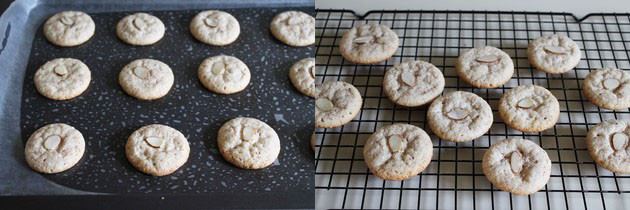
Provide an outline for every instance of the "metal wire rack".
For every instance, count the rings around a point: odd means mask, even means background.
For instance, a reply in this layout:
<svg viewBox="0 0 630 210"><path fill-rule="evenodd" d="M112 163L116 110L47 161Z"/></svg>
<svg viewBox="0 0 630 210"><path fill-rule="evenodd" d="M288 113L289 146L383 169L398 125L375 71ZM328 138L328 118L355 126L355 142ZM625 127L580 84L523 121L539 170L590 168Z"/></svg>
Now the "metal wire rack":
<svg viewBox="0 0 630 210"><path fill-rule="evenodd" d="M589 102L580 92L583 78L590 71L603 66L630 69L630 14L592 14L579 20L570 13L447 11L373 11L360 18L348 10L318 10L316 17L316 81L340 80L354 84L363 95L363 108L356 118L343 127L331 129L317 129L315 154L316 166L316 203L318 208L489 209L622 209L630 197L630 176L614 174L596 165L589 155L584 142L587 130L606 119L630 119L629 110L613 111L600 109ZM386 97L381 89L382 77L386 69L398 63L418 59L431 62L443 71L446 81L445 93L457 90L473 92L487 100L494 112L494 124L488 133L472 142L456 143L440 140L428 129L425 117L427 106L412 108L397 106ZM434 157L428 168L419 175L404 181L385 181L371 174L363 161L362 151L365 141L378 127L399 122L417 125L429 133L434 143ZM488 146L507 137L525 138L534 141L546 150L552 161L551 179L545 188L531 196L517 196L498 190L489 183L481 170L481 159ZM539 133L524 133L511 129L498 117L497 104L502 94L512 88L524 84L536 84L547 88L559 99L562 114L555 127ZM460 80L454 70L454 64L460 52L465 49L484 45L495 46L507 52L513 59L515 66L513 78L504 86L494 89L477 89ZM396 54L385 62L372 65L360 65L344 61L337 48L343 33L355 25L370 22L388 25L400 37L400 47ZM535 37L554 33L568 35L582 48L582 58L576 69L561 75L548 75L531 67L527 59L526 50L528 42Z"/></svg>

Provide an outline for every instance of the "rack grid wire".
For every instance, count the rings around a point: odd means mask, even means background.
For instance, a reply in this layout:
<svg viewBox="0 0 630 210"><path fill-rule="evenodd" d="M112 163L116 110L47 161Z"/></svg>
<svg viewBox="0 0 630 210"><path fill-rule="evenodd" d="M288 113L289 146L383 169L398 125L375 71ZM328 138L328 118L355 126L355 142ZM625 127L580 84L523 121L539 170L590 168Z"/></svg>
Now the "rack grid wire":
<svg viewBox="0 0 630 210"><path fill-rule="evenodd" d="M316 16L316 81L320 83L331 80L347 81L358 88L363 97L362 111L349 123L342 127L330 129L315 129L316 189L316 208L455 209L618 209L630 205L630 177L613 173L595 165L584 144L587 131L599 122L609 119L630 119L630 110L615 111L600 109L589 102L580 92L585 74L600 67L630 68L630 14L592 14L579 20L570 13L446 11L372 11L361 17L348 10L318 10ZM427 106L415 107L404 107L393 104L384 94L381 87L384 72L395 64L418 59L432 63L442 70L446 80L445 93L457 90L473 92L485 99L492 107L494 118L492 128L483 136L471 142L457 143L442 141L431 132L427 125L426 114ZM434 150L431 164L420 174L406 181L385 181L371 174L363 161L362 150L366 140L377 128L393 123L409 123L424 129L432 138ZM489 183L481 170L481 159L490 144L509 137L530 139L545 149L552 161L551 180L541 191L528 196L517 196L498 190ZM561 110L560 119L554 127L539 133L524 133L508 128L498 115L497 104L502 94L514 87L525 84L536 84L547 88L559 99ZM515 71L511 80L503 86L495 89L477 89L459 79L454 69L455 60L463 50L486 45L498 47L509 54L514 61ZM382 63L370 65L360 65L343 60L337 48L342 35L356 24L379 23L389 26L400 37L400 47L393 57ZM579 65L569 72L559 75L546 74L530 66L526 53L527 43L535 37L554 33L568 35L581 47L582 57Z"/></svg>

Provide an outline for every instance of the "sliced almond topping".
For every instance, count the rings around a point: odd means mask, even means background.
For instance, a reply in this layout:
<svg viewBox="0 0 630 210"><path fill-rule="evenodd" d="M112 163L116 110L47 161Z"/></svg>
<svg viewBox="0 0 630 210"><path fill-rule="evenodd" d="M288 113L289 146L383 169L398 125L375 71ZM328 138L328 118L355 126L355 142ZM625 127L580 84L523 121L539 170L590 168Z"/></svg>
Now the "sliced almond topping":
<svg viewBox="0 0 630 210"><path fill-rule="evenodd" d="M214 27L213 28L218 26L219 24L217 20L218 19L207 17L209 18L204 19L205 26L206 25L210 27Z"/></svg>
<svg viewBox="0 0 630 210"><path fill-rule="evenodd" d="M527 98L520 100L517 104L517 106L520 108L526 109L533 108L535 105L535 101L533 99L529 98Z"/></svg>
<svg viewBox="0 0 630 210"><path fill-rule="evenodd" d="M139 30L143 30L147 26L145 22L143 22L145 21L139 18L135 18L132 22L133 22L134 27Z"/></svg>
<svg viewBox="0 0 630 210"><path fill-rule="evenodd" d="M47 149L52 150L57 148L61 141L61 137L57 135L53 135L46 138L44 142L44 147Z"/></svg>
<svg viewBox="0 0 630 210"><path fill-rule="evenodd" d="M145 137L145 142L150 146L154 148L160 148L164 143L164 139L157 137L147 137L146 139Z"/></svg>
<svg viewBox="0 0 630 210"><path fill-rule="evenodd" d="M512 154L510 156L510 164L512 172L516 173L520 173L523 167L523 160L521 154L518 152L512 152Z"/></svg>
<svg viewBox="0 0 630 210"><path fill-rule="evenodd" d="M75 22L72 19L72 18L66 16L62 16L60 19L60 22L66 25L71 25Z"/></svg>
<svg viewBox="0 0 630 210"><path fill-rule="evenodd" d="M371 41L372 41L373 37L371 36L362 36L360 37L354 38L353 42L358 44L362 44L367 43Z"/></svg>
<svg viewBox="0 0 630 210"><path fill-rule="evenodd" d="M414 85L416 80L415 76L412 72L406 71L405 71L400 75L402 82L410 86L412 86Z"/></svg>
<svg viewBox="0 0 630 210"><path fill-rule="evenodd" d="M62 64L60 65L55 66L53 71L55 71L53 72L59 76L65 76L68 72L66 67L64 67L66 66Z"/></svg>
<svg viewBox="0 0 630 210"><path fill-rule="evenodd" d="M620 84L619 80L612 78L610 78L603 81L603 87L609 90L613 90L617 88Z"/></svg>
<svg viewBox="0 0 630 210"><path fill-rule="evenodd" d="M465 119L468 115L468 112L465 110L460 108L456 108L447 113L447 117L453 120L461 120Z"/></svg>
<svg viewBox="0 0 630 210"><path fill-rule="evenodd" d="M621 133L616 133L612 135L612 146L615 151L618 151L626 149L628 138L625 134Z"/></svg>
<svg viewBox="0 0 630 210"><path fill-rule="evenodd" d="M401 150L402 148L402 137L398 135L393 135L388 138L388 145L391 151L393 152L397 152Z"/></svg>
<svg viewBox="0 0 630 210"><path fill-rule="evenodd" d="M310 75L314 80L315 78L315 66L310 66L308 69L308 71Z"/></svg>
<svg viewBox="0 0 630 210"><path fill-rule="evenodd" d="M301 21L300 17L296 16L292 16L294 17L289 18L287 22L289 26L290 25L295 25L300 23Z"/></svg>
<svg viewBox="0 0 630 210"><path fill-rule="evenodd" d="M242 139L246 141L250 141L254 140L254 139L256 135L256 130L254 128L250 127L244 127L242 131Z"/></svg>
<svg viewBox="0 0 630 210"><path fill-rule="evenodd" d="M548 45L546 46L543 47L543 48L546 52L554 54L564 54L566 53L566 49L563 47Z"/></svg>
<svg viewBox="0 0 630 210"><path fill-rule="evenodd" d="M333 103L329 100L325 98L318 98L316 101L316 106L323 111L329 111L333 109L334 107Z"/></svg>
<svg viewBox="0 0 630 210"><path fill-rule="evenodd" d="M215 62L212 67L212 72L213 74L217 74L218 75L223 73L225 68L225 67L224 63L220 62Z"/></svg>
<svg viewBox="0 0 630 210"><path fill-rule="evenodd" d="M496 56L494 55L487 55L483 56L476 58L476 61L482 63L493 63L498 61L500 59Z"/></svg>
<svg viewBox="0 0 630 210"><path fill-rule="evenodd" d="M147 68L140 66L138 66L134 68L133 73L138 77L144 79L148 78L149 74L149 70Z"/></svg>

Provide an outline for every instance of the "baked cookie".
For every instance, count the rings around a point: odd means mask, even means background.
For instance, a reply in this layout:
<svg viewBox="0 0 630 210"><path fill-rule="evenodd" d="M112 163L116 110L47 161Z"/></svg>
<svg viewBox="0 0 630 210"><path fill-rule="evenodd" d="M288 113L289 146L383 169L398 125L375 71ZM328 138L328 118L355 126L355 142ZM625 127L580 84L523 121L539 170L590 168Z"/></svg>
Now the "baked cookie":
<svg viewBox="0 0 630 210"><path fill-rule="evenodd" d="M544 72L552 74L561 74L571 70L578 64L581 58L581 52L579 47L573 40L568 37L563 35L554 34L539 37L530 42L527 49L527 53L529 61L534 67Z"/></svg>
<svg viewBox="0 0 630 210"><path fill-rule="evenodd" d="M311 45L315 43L315 18L303 12L299 11L287 11L277 15L272 21L270 25L270 30L272 34L275 38L288 45L298 47Z"/></svg>
<svg viewBox="0 0 630 210"><path fill-rule="evenodd" d="M29 138L25 146L25 157L26 161L31 168L38 172L50 174L62 172L72 167L78 163L84 154L85 148L85 143L84 138L80 132L73 127L62 123L56 123L47 125L36 130Z"/></svg>
<svg viewBox="0 0 630 210"><path fill-rule="evenodd" d="M91 73L88 67L84 63L79 60L71 58L59 58L47 62L37 70L34 76L34 81L36 88L40 94L50 99L57 100L67 100L78 96L84 92L89 86L91 79Z"/></svg>
<svg viewBox="0 0 630 210"><path fill-rule="evenodd" d="M459 56L455 67L458 75L462 79L473 86L479 88L496 88L508 82L512 77L514 70L514 65L508 54L498 48L489 46L484 46L486 47L474 48L467 50Z"/></svg>
<svg viewBox="0 0 630 210"><path fill-rule="evenodd" d="M241 91L246 88L250 81L251 75L247 66L242 61L235 57L221 55L219 56L209 57L202 62L198 70L198 77L202 84L211 91L222 94L232 94Z"/></svg>
<svg viewBox="0 0 630 210"><path fill-rule="evenodd" d="M351 84L341 81L329 81L317 87L318 92L315 98L315 124L317 128L332 128L341 126L349 122L360 112L362 104L362 98L359 91Z"/></svg>
<svg viewBox="0 0 630 210"><path fill-rule="evenodd" d="M149 45L153 44L157 42L164 36L165 30L165 26L160 19L156 17L146 13L136 13L125 17L119 21L116 27L117 36L123 41L129 44L134 45Z"/></svg>
<svg viewBox="0 0 630 210"><path fill-rule="evenodd" d="M279 138L275 131L267 124L257 119L244 117L239 117L228 121L218 130L218 147L221 154L228 162L240 168L247 169L262 169L272 164L278 157L281 147Z"/></svg>
<svg viewBox="0 0 630 210"><path fill-rule="evenodd" d="M363 25L359 25L354 27L344 34L339 45L339 50L342 56L348 61L360 64L371 64L383 62L395 54L399 46L399 39L396 33L394 32L388 27L384 25L374 24L365 24Z"/></svg>
<svg viewBox="0 0 630 210"><path fill-rule="evenodd" d="M299 61L292 65L289 71L289 77L293 85L303 94L311 97L315 97L316 93L315 82L315 58L306 58Z"/></svg>
<svg viewBox="0 0 630 210"><path fill-rule="evenodd" d="M315 132L313 132L310 140L311 148L312 146L313 151L315 150L316 142L316 137Z"/></svg>
<svg viewBox="0 0 630 210"><path fill-rule="evenodd" d="M363 153L365 163L373 174L385 180L403 180L408 179L422 172L429 164L431 160L433 151L432 141L425 131L416 126L405 124L394 124L381 127L374 132L366 141Z"/></svg>
<svg viewBox="0 0 630 210"><path fill-rule="evenodd" d="M151 100L161 98L167 94L171 88L174 82L174 76L172 71L168 65L160 61L151 59L139 59L133 61L125 66L119 74L119 82L124 91L128 94L136 98L144 100Z"/></svg>
<svg viewBox="0 0 630 210"><path fill-rule="evenodd" d="M460 91L454 91L446 94L434 100L427 111L427 118L429 126L434 133L439 137L444 140L456 142L462 142L474 140L487 132L493 124L493 116L491 108L485 100L473 93Z"/></svg>
<svg viewBox="0 0 630 210"><path fill-rule="evenodd" d="M585 77L583 85L583 92L587 99L599 107L614 110L622 110L630 108L630 74L626 71L614 68L603 68L592 72L591 72Z"/></svg>
<svg viewBox="0 0 630 210"><path fill-rule="evenodd" d="M482 169L488 180L496 187L504 191L519 195L528 195L536 192L543 188L550 179L551 169L551 161L545 150L533 142L525 139L505 139L491 145L484 155L482 162Z"/></svg>
<svg viewBox="0 0 630 210"><path fill-rule="evenodd" d="M79 45L84 43L92 37L95 31L95 24L89 15L83 12L77 11L64 11L51 16L44 24L44 34L48 41L56 45L66 47Z"/></svg>
<svg viewBox="0 0 630 210"><path fill-rule="evenodd" d="M385 93L390 100L399 105L412 107L415 106L420 106L429 103L441 94L445 85L445 80L441 71L436 67L430 63L418 60L416 61L409 61L404 63L398 64L387 70L384 76L382 85Z"/></svg>
<svg viewBox="0 0 630 210"><path fill-rule="evenodd" d="M126 144L126 155L128 160L135 168L144 173L154 176L163 176L171 174L187 162L190 150L189 144L186 138L182 133L175 129L165 125L155 124L144 126L134 132L130 135Z"/></svg>
<svg viewBox="0 0 630 210"><path fill-rule="evenodd" d="M629 145L630 129L630 121L622 120L607 120L590 129L587 134L586 141L586 146L593 160L600 166L615 173L624 174L630 174L630 149Z"/></svg>
<svg viewBox="0 0 630 210"><path fill-rule="evenodd" d="M548 90L540 86L534 85L521 85L510 90L501 97L499 103L499 115L508 126L514 129L524 132L539 132L550 128L554 126L558 120L560 112L559 102L553 94Z"/></svg>
<svg viewBox="0 0 630 210"><path fill-rule="evenodd" d="M235 41L238 37L240 33L240 28L238 20L230 14L222 11L214 10L204 11L197 14L192 20L190 26L190 30L193 36L198 40L207 44L221 46L229 44Z"/></svg>

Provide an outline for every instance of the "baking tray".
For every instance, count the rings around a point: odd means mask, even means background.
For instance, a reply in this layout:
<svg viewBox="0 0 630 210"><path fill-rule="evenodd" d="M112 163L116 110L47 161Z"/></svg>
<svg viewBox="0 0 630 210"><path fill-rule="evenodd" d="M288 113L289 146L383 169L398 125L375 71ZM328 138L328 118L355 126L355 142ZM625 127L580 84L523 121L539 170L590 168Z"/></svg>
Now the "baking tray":
<svg viewBox="0 0 630 210"><path fill-rule="evenodd" d="M312 119L313 113L312 100L295 90L288 79L288 69L295 62L305 57L313 57L313 47L298 48L287 46L276 40L269 32L268 25L277 13L288 10L300 10L314 15L313 1L268 1L264 2L246 1L154 1L136 2L114 1L103 2L93 1L70 2L66 1L15 1L0 20L0 27L8 36L0 54L5 80L0 86L1 132L6 137L0 146L8 152L0 157L4 168L0 172L0 193L7 195L112 194L116 195L135 194L164 197L187 195L214 199L217 208L229 203L220 201L251 198L251 202L239 203L239 207L288 207L313 208L313 160L308 141L313 127ZM216 132L225 121L239 116L254 117L266 122L279 134L282 147L278 161L268 168L260 170L247 170L236 168L225 161L216 149ZM166 124L179 130L188 138L191 148L189 161L171 176L153 177L140 173L127 162L124 151L124 145L129 134L141 126L154 123ZM78 165L65 172L53 175L43 175L30 170L23 159L23 146L30 134L39 127L54 122L67 123L79 129L86 139L86 152ZM54 101L43 98L34 88L33 75L37 68L48 60L59 57L72 57L84 61L92 71L92 81L87 91L77 98L66 101ZM125 94L116 81L120 68L137 58L154 58L166 63L174 70L175 84L166 97L153 101L139 101ZM204 58L221 54L234 55L248 65L253 77L245 91L230 95L215 94L204 88L197 78L197 68ZM46 18L57 12L70 9L81 10L89 13L96 23L96 31L91 40L81 46L68 48L57 47L46 41L41 28ZM242 32L236 42L224 47L209 46L195 40L190 33L188 26L194 14L207 9L222 9L234 15L240 22ZM149 12L162 20L167 28L165 37L155 45L138 47L125 44L116 37L115 25L123 16L140 11Z"/></svg>
<svg viewBox="0 0 630 210"><path fill-rule="evenodd" d="M604 66L630 69L630 14L592 14L580 20L570 13L550 12L482 11L434 11L412 10L372 11L360 17L349 10L316 10L316 61L318 82L334 80L346 81L355 85L364 97L362 111L351 122L340 128L316 129L316 204L318 208L451 209L627 209L630 198L630 176L613 173L595 165L584 144L587 131L601 121L612 119L630 119L630 110L615 111L600 109L588 101L580 92L584 76L593 70ZM383 74L391 66L410 60L422 60L432 63L442 70L446 81L445 93L458 90L472 92L485 99L493 109L494 121L491 129L483 136L471 142L456 143L441 140L430 131L426 119L427 106L409 108L393 104L386 96L381 87ZM391 123L409 123L424 129L431 137L434 146L432 162L421 174L404 181L385 181L373 175L365 165L362 153L364 143L377 128ZM481 160L489 145L506 138L523 138L531 140L546 150L552 162L551 179L543 189L529 196L517 196L502 191L490 184L481 170ZM554 127L540 133L521 133L506 126L497 113L497 105L501 96L512 88L523 84L537 84L550 90L559 100L561 112L559 121ZM400 37L400 47L393 57L382 63L370 65L359 65L345 61L338 51L338 44L343 34L355 25L368 22L388 25ZM515 65L515 72L508 84L495 89L474 88L458 77L454 67L459 54L466 49L486 45L495 46L509 54ZM564 34L576 41L582 51L582 59L575 69L560 75L548 75L530 66L526 51L528 42L536 37L553 33Z"/></svg>

